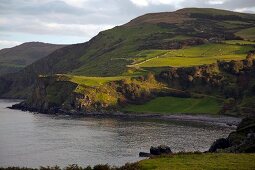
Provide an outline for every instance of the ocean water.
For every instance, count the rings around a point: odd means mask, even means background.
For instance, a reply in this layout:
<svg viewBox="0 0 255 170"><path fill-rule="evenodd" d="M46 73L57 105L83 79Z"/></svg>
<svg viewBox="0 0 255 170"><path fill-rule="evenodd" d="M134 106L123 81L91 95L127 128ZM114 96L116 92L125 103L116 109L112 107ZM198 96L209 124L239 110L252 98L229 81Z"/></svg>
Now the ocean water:
<svg viewBox="0 0 255 170"><path fill-rule="evenodd" d="M234 129L230 127L225 127L217 125L206 125L199 123L177 122L167 122L152 120L109 118L101 118L81 117L59 116L46 115L7 109L6 107L16 103L16 101L6 100L0 100L0 166L24 166L28 167L51 166L58 165L62 167L72 164L77 164L83 166L99 164L122 165L128 162L134 162L145 158L138 158L139 151L148 152L150 147L162 144L169 145L174 152L183 151L206 151L215 139L222 137L226 137Z"/></svg>

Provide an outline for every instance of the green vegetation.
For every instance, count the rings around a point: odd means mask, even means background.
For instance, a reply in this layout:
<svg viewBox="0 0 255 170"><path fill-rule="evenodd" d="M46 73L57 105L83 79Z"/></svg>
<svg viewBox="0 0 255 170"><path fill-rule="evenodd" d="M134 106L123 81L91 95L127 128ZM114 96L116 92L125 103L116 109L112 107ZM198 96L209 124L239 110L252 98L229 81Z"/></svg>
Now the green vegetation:
<svg viewBox="0 0 255 170"><path fill-rule="evenodd" d="M236 12L212 9L201 9L193 8L191 9L184 9L175 13L182 12L189 14L191 13L197 15L189 16L177 15L172 17L165 13L155 14L148 14L133 20L129 23L101 32L88 43L77 45L73 45L65 49L60 53L48 58L47 65L53 65L57 73L63 73L94 77L108 77L124 75L130 75L128 66L137 64L154 57L160 56L159 59L153 59L140 65L142 67L182 66L186 66L212 63L218 60L232 60L242 59L245 57L244 53L240 54L236 54L228 51L224 52L226 46L213 48L211 52L216 51L215 56L209 54L200 60L201 54L195 54L192 56L181 55L168 53L170 49L179 48L198 45L196 43L191 44L185 42L198 38L206 40L217 37L223 38L227 35L229 39L236 39L233 33L240 31L240 30L250 28L253 22L254 15L235 13ZM30 67L37 68L43 67L44 62L39 62ZM221 23L228 21L227 24L234 27L233 29L222 27ZM215 15L221 15L218 19ZM189 20L189 17L196 19ZM43 73L52 71L46 70ZM176 53L183 52L177 50ZM220 53L217 49L222 50ZM206 21L203 17L207 17ZM242 27L238 26L242 23ZM208 50L206 48L201 51ZM149 49L149 53L145 52ZM163 54L167 52L167 56ZM240 17L244 18L244 22L241 18ZM185 64L186 59L188 64Z"/></svg>
<svg viewBox="0 0 255 170"><path fill-rule="evenodd" d="M253 28L244 29L240 31L237 32L236 35L241 37L247 40L255 40L255 27L251 27Z"/></svg>
<svg viewBox="0 0 255 170"><path fill-rule="evenodd" d="M66 99L76 87L75 85L69 82L63 82L65 83L58 81L60 82L56 82L50 86L49 85L46 89L47 96L46 97L49 103L55 105L59 105L65 102Z"/></svg>
<svg viewBox="0 0 255 170"><path fill-rule="evenodd" d="M148 59L149 59L153 58L157 56L161 56L167 53L169 51L165 50L145 50L140 52L136 55L136 56L134 64L145 61Z"/></svg>
<svg viewBox="0 0 255 170"><path fill-rule="evenodd" d="M219 101L214 98L209 97L203 98L188 98L168 97L158 97L144 104L140 105L130 105L126 107L122 110L132 112L152 113L173 114L183 113L184 114L200 114L204 113L211 114L216 114L220 111L221 107L221 105Z"/></svg>
<svg viewBox="0 0 255 170"><path fill-rule="evenodd" d="M131 101L147 100L150 98L152 91L158 91L166 86L156 81L153 74L149 74L143 77L132 78L127 76L113 77L92 77L78 76L63 74L58 74L53 77L53 80L51 76L41 76L41 81L47 82L46 92L46 96L39 96L36 94L33 95L34 99L29 100L30 104L39 97L39 100L45 100L60 107L63 103L70 108L70 100L74 100L70 95L74 92L76 96L75 103L87 110L84 111L90 111L103 108L110 109L118 107L120 102L122 104L130 100Z"/></svg>
<svg viewBox="0 0 255 170"><path fill-rule="evenodd" d="M67 75L63 75L66 76L69 78L69 81L73 82L80 85L89 86L99 86L111 81L114 81L124 79L129 77L122 76L110 77L91 77L83 76Z"/></svg>
<svg viewBox="0 0 255 170"><path fill-rule="evenodd" d="M157 25L151 24L144 24L143 26L139 26L127 27L124 26L120 27L116 27L112 29L101 32L97 37L98 39L86 52L86 53L79 58L79 62L84 64L80 67L72 70L72 74L78 75L103 76L118 76L123 73L127 72L127 65L131 64L134 60L136 54L140 51L136 48L144 43L143 39L152 35L156 33L162 33L168 30Z"/></svg>
<svg viewBox="0 0 255 170"><path fill-rule="evenodd" d="M140 165L142 170L168 170L172 169L185 170L189 169L190 170L208 170L217 169L240 170L246 170L255 169L255 165L254 161L255 157L255 154L227 154L223 153L211 154L206 153L208 154L180 154L158 158L144 160L139 162L139 166Z"/></svg>
<svg viewBox="0 0 255 170"><path fill-rule="evenodd" d="M239 60L243 59L247 56L247 52L253 49L253 47L248 45L247 46L227 44L204 44L206 45L202 45L193 47L189 47L177 50L162 50L160 51L158 50L155 52L151 50L143 53L148 55L146 56L152 59L144 61L139 64L135 64L141 67L162 67L167 66L184 67L198 65L209 64L216 63L218 59L219 60L227 60L225 61L234 60ZM164 55L152 55L155 54L160 54L160 52Z"/></svg>
<svg viewBox="0 0 255 170"><path fill-rule="evenodd" d="M240 40L227 40L223 42L227 44L238 45L254 45L255 43L255 41Z"/></svg>

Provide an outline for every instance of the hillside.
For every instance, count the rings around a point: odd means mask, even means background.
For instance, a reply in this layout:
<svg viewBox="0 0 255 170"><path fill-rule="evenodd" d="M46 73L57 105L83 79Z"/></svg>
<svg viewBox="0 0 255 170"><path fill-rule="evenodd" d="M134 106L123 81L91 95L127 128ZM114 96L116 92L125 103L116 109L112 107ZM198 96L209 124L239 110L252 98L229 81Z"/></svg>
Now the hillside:
<svg viewBox="0 0 255 170"><path fill-rule="evenodd" d="M0 75L2 75L8 73L16 72L20 70L29 65L35 61L44 57L48 55L54 51L60 48L64 47L64 45L58 45L46 43L38 42L27 42L29 43L24 43L20 45L10 48L8 48L0 50Z"/></svg>
<svg viewBox="0 0 255 170"><path fill-rule="evenodd" d="M221 40L240 39L255 40L253 36L253 30L255 22L255 14L244 14L228 11L212 9L204 9L188 8L172 12L149 14L139 17L122 26L118 26L112 29L101 32L88 42L67 47L27 67L26 69L37 73L70 73L79 75L94 76L110 76L124 74L128 69L126 66L140 61L149 58L159 55L156 50L164 50L179 49L188 46L200 45L209 42L213 43ZM155 51L155 55L144 55L149 50ZM45 69L41 69L42 62ZM52 65L51 69L47 65ZM249 31L249 34L244 33Z"/></svg>
<svg viewBox="0 0 255 170"><path fill-rule="evenodd" d="M89 41L85 43L71 45L60 49L26 67L20 72L1 77L0 96L7 98L29 98L22 108L44 112L51 110L52 114L56 111L73 109L77 110L90 111L105 109L119 109L125 106L124 111L148 112L148 109L154 113L171 113L220 114L245 115L254 113L253 91L254 85L254 39L255 15L214 9L187 8L172 12L147 14L132 20L128 23L100 33ZM194 102L194 107L180 109L178 104ZM169 109L168 102L174 103ZM176 99L171 97L181 98Z"/></svg>

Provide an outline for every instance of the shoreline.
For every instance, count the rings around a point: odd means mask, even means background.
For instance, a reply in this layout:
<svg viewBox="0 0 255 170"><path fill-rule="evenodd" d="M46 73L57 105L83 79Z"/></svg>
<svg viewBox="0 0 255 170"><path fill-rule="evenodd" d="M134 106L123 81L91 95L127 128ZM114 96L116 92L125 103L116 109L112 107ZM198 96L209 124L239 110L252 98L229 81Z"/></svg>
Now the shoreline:
<svg viewBox="0 0 255 170"><path fill-rule="evenodd" d="M150 119L166 121L175 121L190 122L203 123L205 124L225 126L231 127L231 126L235 127L241 122L242 118L240 117L236 117L225 115L218 115L198 114L194 115L185 113L159 114L161 113L143 113L135 112L129 113L131 112L112 111L108 111L88 112L84 112L72 110L68 111L64 110L60 110L59 109L57 113L51 113L39 112L41 111L35 108L25 108L21 106L20 107L20 103L15 103L17 104L12 105L6 108L23 111L28 111L35 114L40 113L40 114L64 116L66 115L71 116L88 117L115 118L121 118L142 119ZM12 98L11 100L7 100L9 101L13 101Z"/></svg>
<svg viewBox="0 0 255 170"><path fill-rule="evenodd" d="M231 126L235 127L241 122L242 118L234 117L223 115L219 116L219 115L212 116L203 114L199 115L179 114L170 114L168 115L164 114L138 113L134 113L116 112L102 113L98 112L96 112L91 113L85 113L81 114L86 117L86 116L97 117L104 117L123 118L138 118L153 119L167 121L173 121L192 122L218 125L223 126Z"/></svg>

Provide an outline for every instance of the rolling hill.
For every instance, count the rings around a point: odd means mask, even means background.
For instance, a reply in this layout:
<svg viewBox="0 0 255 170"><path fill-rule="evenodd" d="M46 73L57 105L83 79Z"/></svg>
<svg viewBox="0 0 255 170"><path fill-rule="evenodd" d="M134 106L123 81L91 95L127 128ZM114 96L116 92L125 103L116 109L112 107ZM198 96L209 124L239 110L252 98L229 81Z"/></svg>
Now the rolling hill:
<svg viewBox="0 0 255 170"><path fill-rule="evenodd" d="M54 51L60 48L64 47L64 45L58 45L46 43L38 42L27 42L29 43L24 43L20 45L11 48L7 48L0 50L0 75L2 75L8 73L16 72L31 64L37 60L42 58L48 55Z"/></svg>
<svg viewBox="0 0 255 170"><path fill-rule="evenodd" d="M203 50L203 47L207 50L214 48L215 43L224 40L240 39L255 40L252 35L255 22L255 14L246 14L214 9L187 8L173 12L147 14L137 18L124 25L115 27L115 28L101 32L88 42L69 46L65 48L61 49L24 69L39 74L62 73L69 73L78 75L95 76L114 76L124 74L129 68L126 66L143 60L154 57L158 55L157 50L165 50L164 52L169 52L166 50L176 49L180 49L186 47L211 43L208 45L202 46L199 50ZM240 52L236 49L231 50L232 45L228 44L224 46L231 52L225 52L225 56L234 54L232 53L244 54L249 48ZM147 53L148 50L153 53L149 56L140 54ZM215 54L220 59L220 52ZM242 35L248 30L249 34ZM194 54L198 57L203 54Z"/></svg>

